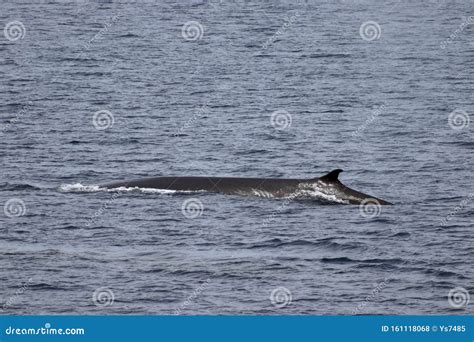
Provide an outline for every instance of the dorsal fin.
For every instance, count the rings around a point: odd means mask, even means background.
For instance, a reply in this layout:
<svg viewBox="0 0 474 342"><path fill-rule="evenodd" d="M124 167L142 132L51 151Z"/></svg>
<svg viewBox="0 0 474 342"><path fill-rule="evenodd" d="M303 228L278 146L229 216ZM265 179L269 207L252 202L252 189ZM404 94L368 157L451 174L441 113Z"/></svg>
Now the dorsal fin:
<svg viewBox="0 0 474 342"><path fill-rule="evenodd" d="M320 181L321 180L329 182L334 182L338 181L338 177L341 172L343 172L343 170L341 169L336 169L323 176L324 177L320 177Z"/></svg>

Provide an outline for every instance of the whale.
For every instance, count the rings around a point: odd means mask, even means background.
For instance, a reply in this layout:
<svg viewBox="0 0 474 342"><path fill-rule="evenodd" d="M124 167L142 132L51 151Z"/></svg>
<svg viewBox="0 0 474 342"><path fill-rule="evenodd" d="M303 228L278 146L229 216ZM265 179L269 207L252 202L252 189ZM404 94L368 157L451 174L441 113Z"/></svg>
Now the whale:
<svg viewBox="0 0 474 342"><path fill-rule="evenodd" d="M339 182L339 174L344 170L336 169L321 177L306 179L262 178L216 177L191 176L177 177L159 177L136 179L115 182L99 185L99 187L107 189L130 188L143 188L178 191L203 191L221 194L255 196L273 198L318 199L324 202L347 204L359 204L370 203L384 205L393 204L384 200L352 189Z"/></svg>

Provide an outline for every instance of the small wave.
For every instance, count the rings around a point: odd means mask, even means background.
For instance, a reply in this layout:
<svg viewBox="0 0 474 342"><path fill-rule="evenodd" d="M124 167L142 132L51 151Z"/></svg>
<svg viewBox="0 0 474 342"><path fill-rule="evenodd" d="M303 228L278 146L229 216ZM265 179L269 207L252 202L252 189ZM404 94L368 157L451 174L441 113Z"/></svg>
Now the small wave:
<svg viewBox="0 0 474 342"><path fill-rule="evenodd" d="M327 53L329 54L311 54L306 56L302 56L302 57L307 58L313 58L311 59L318 58L348 58L352 56L348 54L340 54L334 53L336 54Z"/></svg>
<svg viewBox="0 0 474 342"><path fill-rule="evenodd" d="M235 155L244 156L256 154L263 154L267 151L266 150L260 149L251 149L249 150L238 150L235 152L234 153Z"/></svg>
<svg viewBox="0 0 474 342"><path fill-rule="evenodd" d="M326 257L324 257L320 260L324 263L350 263L371 264L383 264L381 263L390 264L398 264L403 262L403 260L398 258L384 259L372 258L374 259L354 259L346 257L336 257L332 258Z"/></svg>
<svg viewBox="0 0 474 342"><path fill-rule="evenodd" d="M321 259L321 262L326 263L351 263L358 262L348 257L344 257L328 258L325 257Z"/></svg>
<svg viewBox="0 0 474 342"><path fill-rule="evenodd" d="M45 283L38 283L36 284L31 284L28 288L32 290L44 290L63 291L67 291L68 289L64 287L57 286Z"/></svg>
<svg viewBox="0 0 474 342"><path fill-rule="evenodd" d="M447 270L440 269L426 268L427 269L422 268L424 269L419 270L429 275L434 275L438 277L445 278L450 278L465 279L466 277L462 274Z"/></svg>
<svg viewBox="0 0 474 342"><path fill-rule="evenodd" d="M248 247L249 249L268 248L290 247L294 246L301 247L307 246L311 247L320 248L320 247L327 248L334 250L348 250L359 249L364 248L364 245L356 243L340 243L326 239L314 241L311 241L300 239L289 241L283 241L277 238L273 238L275 239L268 240L253 244Z"/></svg>
<svg viewBox="0 0 474 342"><path fill-rule="evenodd" d="M4 183L0 183L0 190L5 191L11 191L30 190L41 190L41 188L28 184L20 184Z"/></svg>
<svg viewBox="0 0 474 342"><path fill-rule="evenodd" d="M410 233L406 232L398 232L390 236L393 237L410 237L411 235Z"/></svg>
<svg viewBox="0 0 474 342"><path fill-rule="evenodd" d="M136 38L141 37L135 34L129 33L128 33L126 34L121 35L117 38Z"/></svg>

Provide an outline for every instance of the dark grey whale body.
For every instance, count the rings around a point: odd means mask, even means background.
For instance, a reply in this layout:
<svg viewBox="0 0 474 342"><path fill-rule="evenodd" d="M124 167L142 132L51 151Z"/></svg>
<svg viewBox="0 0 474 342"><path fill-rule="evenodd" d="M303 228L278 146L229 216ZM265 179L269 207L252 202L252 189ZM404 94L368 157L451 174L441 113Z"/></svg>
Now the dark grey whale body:
<svg viewBox="0 0 474 342"><path fill-rule="evenodd" d="M375 201L382 205L390 205L391 203L381 199L356 191L345 186L338 180L338 176L344 170L336 169L322 177L309 179L292 179L258 178L216 177L163 177L147 178L127 181L117 182L101 185L100 187L111 189L124 187L127 188L149 188L166 190L185 191L204 191L228 194L245 195L253 195L257 196L283 198L287 197L298 198L319 198L331 202L336 202L348 204L359 204L370 200Z"/></svg>

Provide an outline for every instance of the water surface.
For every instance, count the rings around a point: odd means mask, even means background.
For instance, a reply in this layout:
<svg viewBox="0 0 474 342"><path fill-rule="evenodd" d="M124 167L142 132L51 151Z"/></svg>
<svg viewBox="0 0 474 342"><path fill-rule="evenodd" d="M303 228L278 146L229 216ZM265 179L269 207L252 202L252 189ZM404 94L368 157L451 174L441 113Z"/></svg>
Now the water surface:
<svg viewBox="0 0 474 342"><path fill-rule="evenodd" d="M1 300L4 314L408 314L473 314L472 302L455 309L448 300L448 291L460 287L473 294L472 195L473 144L472 123L461 122L462 129L453 129L447 117L455 110L472 114L473 62L472 25L459 26L474 12L471 2L328 1L323 3L286 1L268 2L229 1L144 2L134 4L121 1L49 2L5 2L0 16L2 25L18 20L25 26L24 38L16 40L0 39L1 149L0 205L15 204L19 212L4 210L0 216ZM116 192L96 191L96 184L131 178L177 175L306 178L318 177L338 167L345 170L340 177L345 185L395 203L372 215L362 214L358 206L324 205L316 201L294 201L200 193L176 194L140 190ZM381 27L374 40L362 39L360 27L371 20ZM181 31L189 21L197 21L197 36ZM102 114L106 121L92 119L99 110Z"/></svg>

